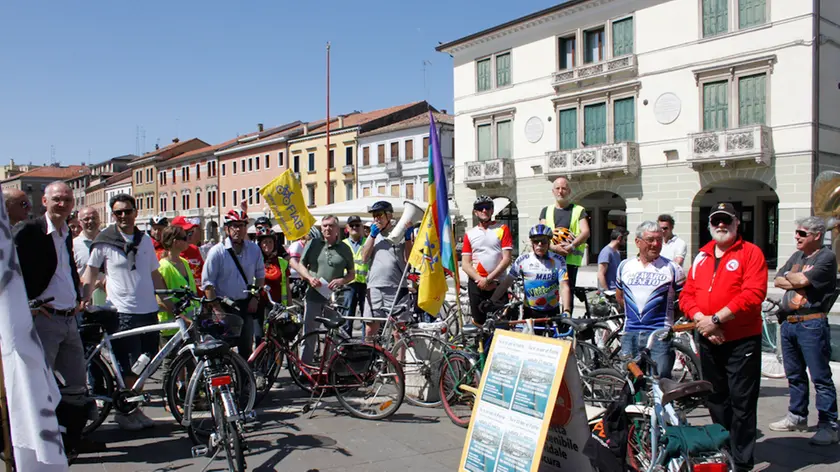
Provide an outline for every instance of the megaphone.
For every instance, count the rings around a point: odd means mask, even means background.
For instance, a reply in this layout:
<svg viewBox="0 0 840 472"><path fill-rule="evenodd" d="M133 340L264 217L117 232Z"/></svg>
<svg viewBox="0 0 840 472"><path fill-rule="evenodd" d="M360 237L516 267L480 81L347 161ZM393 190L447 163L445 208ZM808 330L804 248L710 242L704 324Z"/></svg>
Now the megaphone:
<svg viewBox="0 0 840 472"><path fill-rule="evenodd" d="M406 229L416 221L420 221L424 213L424 210L409 200L404 200L404 210L402 215L395 227L391 230L389 235L385 239L393 245L398 245L404 242Z"/></svg>

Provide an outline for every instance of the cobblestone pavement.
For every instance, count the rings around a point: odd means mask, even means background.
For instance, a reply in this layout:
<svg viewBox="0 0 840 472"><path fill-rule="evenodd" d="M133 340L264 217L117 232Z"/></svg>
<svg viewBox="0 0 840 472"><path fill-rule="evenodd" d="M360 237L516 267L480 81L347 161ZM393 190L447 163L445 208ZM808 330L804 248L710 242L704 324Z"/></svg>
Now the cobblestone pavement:
<svg viewBox="0 0 840 472"><path fill-rule="evenodd" d="M325 407L316 411L312 419L299 411L307 399L283 381L285 387L275 390L262 406L257 423L250 426L247 437L251 450L247 457L249 471L329 472L348 471L456 471L466 431L451 424L442 409L421 409L405 404L391 420L379 422L359 420L348 416L333 399L325 399ZM175 424L158 399L154 405L145 409L148 415L159 420L156 428L136 433L120 431L113 422L106 422L93 437L109 443L109 451L101 454L83 456L71 468L72 472L164 471L199 472L207 463L206 459L190 458L191 442L184 431ZM807 444L811 433L773 433L766 426L785 413L787 405L786 381L764 380L759 407L759 437L756 452L758 469L772 472L791 471L840 471L840 445L818 448ZM697 424L709 421L703 411L697 411L690 420ZM222 461L217 461L207 470L222 470ZM816 412L812 410L810 424L816 424Z"/></svg>

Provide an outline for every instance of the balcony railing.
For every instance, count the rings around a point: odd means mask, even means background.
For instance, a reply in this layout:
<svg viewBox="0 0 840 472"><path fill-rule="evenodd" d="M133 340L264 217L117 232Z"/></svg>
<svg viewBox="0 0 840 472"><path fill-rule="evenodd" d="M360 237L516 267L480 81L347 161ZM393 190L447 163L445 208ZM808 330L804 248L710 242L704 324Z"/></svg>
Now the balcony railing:
<svg viewBox="0 0 840 472"><path fill-rule="evenodd" d="M353 165L346 165L342 167L342 173L346 175L350 175L354 174L355 169Z"/></svg>
<svg viewBox="0 0 840 472"><path fill-rule="evenodd" d="M606 174L616 173L637 175L639 170L639 161L638 144L630 142L600 145L568 150L551 151L546 154L546 167L545 174L550 180L560 176L567 176L591 174L600 177Z"/></svg>
<svg viewBox="0 0 840 472"><path fill-rule="evenodd" d="M554 72L552 84L555 89L558 90L577 85L581 83L593 83L606 80L612 76L631 77L637 74L638 69L636 55L628 55L592 64L585 64L571 69Z"/></svg>
<svg viewBox="0 0 840 472"><path fill-rule="evenodd" d="M770 165L772 152L771 129L763 124L740 128L689 134L690 152L688 158L688 162L692 167L708 163L714 163L724 167L730 162L749 160L753 161L757 164Z"/></svg>
<svg viewBox="0 0 840 472"><path fill-rule="evenodd" d="M386 163L385 168L386 174L390 177L397 177L401 175L402 167L400 161L393 161Z"/></svg>
<svg viewBox="0 0 840 472"><path fill-rule="evenodd" d="M512 159L497 159L484 161L466 162L465 167L464 183L470 188L475 189L485 187L494 187L513 186L515 179L515 168Z"/></svg>

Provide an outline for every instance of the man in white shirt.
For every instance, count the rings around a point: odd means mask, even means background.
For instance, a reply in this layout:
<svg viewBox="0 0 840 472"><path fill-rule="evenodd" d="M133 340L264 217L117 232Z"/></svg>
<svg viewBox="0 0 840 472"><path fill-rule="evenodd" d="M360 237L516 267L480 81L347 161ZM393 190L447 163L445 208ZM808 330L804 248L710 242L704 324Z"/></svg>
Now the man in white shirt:
<svg viewBox="0 0 840 472"><path fill-rule="evenodd" d="M658 217L658 224L663 236L663 243L660 255L674 262L681 268L687 256L687 246L684 240L683 240L673 233L675 223L673 217L668 214L663 214Z"/></svg>
<svg viewBox="0 0 840 472"><path fill-rule="evenodd" d="M82 279L84 300L89 301L92 289L99 276L101 267L105 269L108 301L117 309L120 331L158 324L157 313L161 304L170 313L174 311L174 305L169 301L158 301L154 291L158 289L166 289L165 282L157 270L159 265L151 238L135 227L136 212L135 199L128 194L121 194L113 197L109 203L116 222L99 233L92 245L87 269ZM152 359L159 347L159 332L151 332L112 341L113 350L127 385L132 386L138 377L132 373L132 368L143 353ZM149 418L138 408L131 415L116 414L115 420L122 429L133 431L154 426L154 421Z"/></svg>
<svg viewBox="0 0 840 472"><path fill-rule="evenodd" d="M73 249L76 268L81 277L86 269L88 260L90 256L90 249L93 242L100 232L100 218L98 212L92 207L84 207L78 213L78 219L82 227L82 231L78 236L73 239ZM102 305L106 302L106 297L104 289L104 285L105 278L102 273L95 284L92 296L92 301L94 305Z"/></svg>

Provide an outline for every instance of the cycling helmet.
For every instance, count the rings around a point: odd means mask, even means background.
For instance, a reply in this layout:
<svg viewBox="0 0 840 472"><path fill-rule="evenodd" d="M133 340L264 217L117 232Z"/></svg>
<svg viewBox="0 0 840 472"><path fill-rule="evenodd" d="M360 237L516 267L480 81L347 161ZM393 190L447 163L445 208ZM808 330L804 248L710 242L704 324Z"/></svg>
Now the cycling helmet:
<svg viewBox="0 0 840 472"><path fill-rule="evenodd" d="M261 226L256 228L256 231L257 239L260 239L264 237L274 237L274 231L269 227Z"/></svg>
<svg viewBox="0 0 840 472"><path fill-rule="evenodd" d="M392 204L386 201L378 201L368 208L369 213L380 212L389 212L393 213L393 208Z"/></svg>
<svg viewBox="0 0 840 472"><path fill-rule="evenodd" d="M255 226L271 226L271 222L269 218L264 216L261 216L255 220Z"/></svg>
<svg viewBox="0 0 840 472"><path fill-rule="evenodd" d="M575 238L574 234L567 228L561 228L555 228L553 232L553 240L554 244L567 244L572 242Z"/></svg>
<svg viewBox="0 0 840 472"><path fill-rule="evenodd" d="M493 200L490 196L484 195L479 195L474 202L473 206L474 208L480 206L489 204L490 205L494 205L494 201Z"/></svg>
<svg viewBox="0 0 840 472"><path fill-rule="evenodd" d="M248 223L248 217L246 212L240 209L231 209L224 217L224 224L227 225L232 223L241 222Z"/></svg>
<svg viewBox="0 0 840 472"><path fill-rule="evenodd" d="M152 216L150 219L150 225L154 226L157 225L168 226L169 222L167 218L163 216Z"/></svg>
<svg viewBox="0 0 840 472"><path fill-rule="evenodd" d="M551 238L553 234L552 230L547 226L543 224L536 224L529 232L529 238L544 237Z"/></svg>

